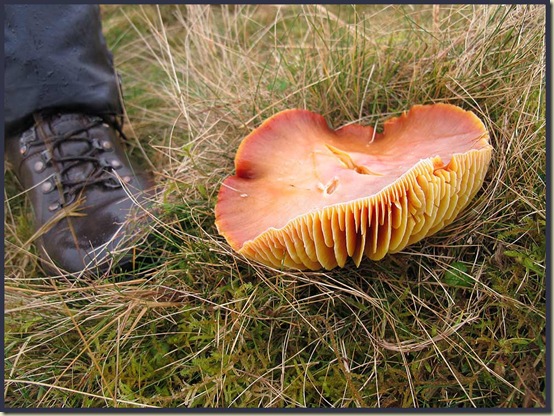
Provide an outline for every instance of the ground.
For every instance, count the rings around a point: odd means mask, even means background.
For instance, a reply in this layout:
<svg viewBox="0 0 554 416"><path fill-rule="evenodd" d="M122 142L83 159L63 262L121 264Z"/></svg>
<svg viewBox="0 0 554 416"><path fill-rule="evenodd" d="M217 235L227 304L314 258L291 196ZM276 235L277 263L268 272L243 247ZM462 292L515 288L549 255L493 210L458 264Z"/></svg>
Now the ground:
<svg viewBox="0 0 554 416"><path fill-rule="evenodd" d="M37 262L29 203L7 165L5 172L5 271L4 398L6 407L439 407L546 407L546 210L545 5L482 6L290 5L185 5L139 6L101 6L105 34L123 82L130 155L153 172L162 192L154 204L156 222L144 232L144 239L137 243L137 271L132 275L117 273L77 280L47 276ZM301 272L264 267L235 254L214 226L214 208L221 182L234 172L233 158L242 139L271 115L288 108L305 108L323 115L333 129L352 122L379 127L385 119L408 110L413 104L450 103L472 111L486 124L495 151L482 188L456 221L438 233L380 261L363 260L358 269L353 263L331 271Z"/></svg>

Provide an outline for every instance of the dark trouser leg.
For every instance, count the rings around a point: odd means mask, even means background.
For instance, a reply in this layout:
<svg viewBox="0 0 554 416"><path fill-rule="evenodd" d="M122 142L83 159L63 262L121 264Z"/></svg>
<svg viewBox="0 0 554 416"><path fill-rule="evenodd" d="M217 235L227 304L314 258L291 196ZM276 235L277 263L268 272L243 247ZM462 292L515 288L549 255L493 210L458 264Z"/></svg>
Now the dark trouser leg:
<svg viewBox="0 0 554 416"><path fill-rule="evenodd" d="M61 272L79 276L83 273L98 275L106 272L114 265L132 268L136 255L130 249L140 227L140 211L135 205L146 205L150 183L141 170L131 164L121 140L121 127L115 115L122 115L123 107L120 99L118 78L114 70L112 60L101 31L99 7L87 5L5 5L5 121L6 125L5 156L30 200L35 219L36 238L35 243L47 272L57 274ZM142 214L145 221L150 217Z"/></svg>
<svg viewBox="0 0 554 416"><path fill-rule="evenodd" d="M33 121L32 114L38 111L57 110L88 113L101 115L122 113L122 106L119 95L118 78L114 70L112 58L102 34L99 7L95 5L5 5L5 74L4 87L5 125L6 138L29 127Z"/></svg>

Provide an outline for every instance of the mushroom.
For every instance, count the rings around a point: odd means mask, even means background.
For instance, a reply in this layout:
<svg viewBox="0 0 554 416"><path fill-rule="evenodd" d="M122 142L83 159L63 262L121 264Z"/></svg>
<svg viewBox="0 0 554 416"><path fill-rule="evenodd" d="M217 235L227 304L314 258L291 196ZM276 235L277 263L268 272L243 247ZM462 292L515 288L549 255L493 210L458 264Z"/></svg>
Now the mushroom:
<svg viewBox="0 0 554 416"><path fill-rule="evenodd" d="M378 134L372 127L353 124L332 131L321 115L305 110L285 110L271 117L246 137L240 145L235 158L236 173L223 181L215 208L216 226L232 248L246 257L270 266L313 270L343 267L350 256L358 267L364 255L373 260L380 260L388 253L394 253L436 232L453 221L481 187L491 158L492 149L487 131L477 116L453 104L416 105L408 112L385 122L383 132Z"/></svg>

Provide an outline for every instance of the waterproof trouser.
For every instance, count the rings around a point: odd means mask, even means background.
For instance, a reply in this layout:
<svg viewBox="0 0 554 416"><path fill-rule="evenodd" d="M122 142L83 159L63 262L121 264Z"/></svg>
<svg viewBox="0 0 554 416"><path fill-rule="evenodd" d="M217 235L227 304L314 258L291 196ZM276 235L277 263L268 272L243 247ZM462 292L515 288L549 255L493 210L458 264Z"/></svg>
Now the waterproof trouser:
<svg viewBox="0 0 554 416"><path fill-rule="evenodd" d="M4 91L4 117L6 138L30 127L33 121L33 113L54 111L81 112L100 115L105 114L122 114L123 108L120 95L119 79L114 69L112 56L107 47L102 31L99 5L39 5L5 5L5 68Z"/></svg>

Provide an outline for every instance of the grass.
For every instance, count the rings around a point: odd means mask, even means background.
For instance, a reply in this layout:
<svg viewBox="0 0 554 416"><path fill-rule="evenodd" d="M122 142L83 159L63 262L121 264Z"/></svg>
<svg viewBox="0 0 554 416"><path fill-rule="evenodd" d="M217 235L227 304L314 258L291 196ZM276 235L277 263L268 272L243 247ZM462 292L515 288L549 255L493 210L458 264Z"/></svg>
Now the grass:
<svg viewBox="0 0 554 416"><path fill-rule="evenodd" d="M5 405L10 408L52 407L300 407L543 408L547 406L546 343L546 210L545 5L485 6L394 6L372 5L343 6L165 5L157 6L102 6L104 30L123 80L131 153L152 169L162 190L154 211L157 219L137 248L150 262L138 264L133 276L117 274L73 281L61 276L48 277L37 262L29 204L8 168L5 185ZM433 236L381 260L327 272L301 272L271 269L248 261L234 253L215 229L213 211L221 181L233 172L233 158L241 139L268 117L287 108L305 108L322 114L333 127L354 123L377 125L419 103L449 102L475 112L487 125L495 151L483 188L455 222Z"/></svg>

